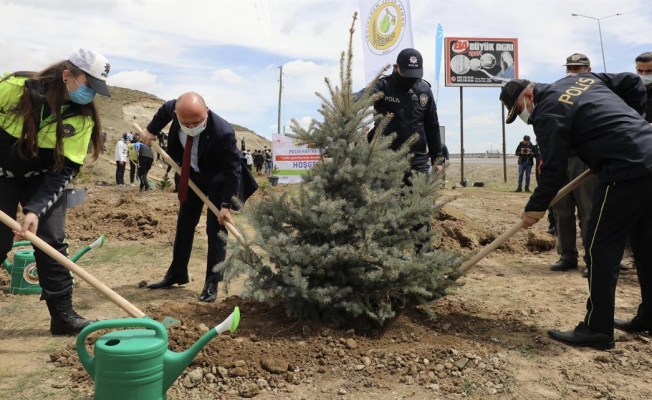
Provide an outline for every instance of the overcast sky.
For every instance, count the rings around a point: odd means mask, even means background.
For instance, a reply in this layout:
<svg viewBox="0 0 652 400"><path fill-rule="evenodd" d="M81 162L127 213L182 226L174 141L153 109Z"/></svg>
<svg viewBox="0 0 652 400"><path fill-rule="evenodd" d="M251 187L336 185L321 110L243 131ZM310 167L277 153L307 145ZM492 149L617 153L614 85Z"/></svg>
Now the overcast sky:
<svg viewBox="0 0 652 400"><path fill-rule="evenodd" d="M39 70L68 56L79 47L90 48L108 57L111 65L109 84L148 92L164 99L171 99L186 91L197 91L205 97L210 108L229 121L247 127L268 138L277 130L279 65L283 65L282 125L289 131L290 119L295 118L305 123L312 118L319 118L317 92L325 93L324 76L337 82L340 53L346 49L352 14L359 9L359 1L277 0L236 1L204 0L0 0L0 71ZM424 55L425 79L434 82L436 24L441 21L445 36L455 37L519 38L519 77L544 82L551 82L563 76L565 58L576 51L589 55L595 72L604 71L597 20L570 16L576 13L598 18L620 13L624 15L605 19L600 22L608 72L634 71L634 57L645 51L651 51L652 8L643 0L614 1L536 0L504 1L446 1L410 0L415 47ZM502 148L501 104L498 99L499 88L464 88L464 144L467 153ZM460 88L440 86L438 105L440 124L446 126L446 141L452 154L460 152ZM355 86L364 87L361 28L358 20L355 40ZM507 152L512 153L523 135L531 133L530 128L518 121L507 126Z"/></svg>

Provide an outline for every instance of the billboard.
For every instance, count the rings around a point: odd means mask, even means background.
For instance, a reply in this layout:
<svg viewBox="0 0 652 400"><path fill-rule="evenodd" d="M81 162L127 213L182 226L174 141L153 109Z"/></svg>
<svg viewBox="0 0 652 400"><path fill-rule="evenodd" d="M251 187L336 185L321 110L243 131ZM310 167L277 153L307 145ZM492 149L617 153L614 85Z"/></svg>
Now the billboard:
<svg viewBox="0 0 652 400"><path fill-rule="evenodd" d="M308 146L300 141L281 134L275 134L272 141L273 159L274 166L278 168L277 176L279 176L279 183L298 183L302 182L302 175L319 162L320 158L319 149L313 148L308 148Z"/></svg>
<svg viewBox="0 0 652 400"><path fill-rule="evenodd" d="M518 38L465 38L453 37L445 39L445 67L446 73L445 86L458 87L491 87L502 86L505 82L518 77Z"/></svg>

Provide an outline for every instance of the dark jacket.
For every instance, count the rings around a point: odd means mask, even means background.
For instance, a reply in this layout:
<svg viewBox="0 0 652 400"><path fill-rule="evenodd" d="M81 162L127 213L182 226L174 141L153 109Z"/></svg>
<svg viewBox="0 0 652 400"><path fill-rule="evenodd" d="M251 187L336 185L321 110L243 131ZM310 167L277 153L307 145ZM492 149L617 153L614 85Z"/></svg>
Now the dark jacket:
<svg viewBox="0 0 652 400"><path fill-rule="evenodd" d="M641 79L633 73L609 74L585 73L564 78L552 84L536 84L534 91L535 107L530 119L536 135L542 158L541 173L538 186L526 206L526 211L544 211L565 182L568 158L573 150L586 163L601 183L609 183L629 180L652 174L652 126L642 117L646 104L646 91Z"/></svg>
<svg viewBox="0 0 652 400"><path fill-rule="evenodd" d="M379 79L372 89L372 93L383 92L383 97L374 104L375 111L383 115L393 112L394 116L382 134L386 136L396 131L397 137L393 142L391 148L396 150L415 133L419 135L418 140L412 145L411 150L413 157L411 163L412 169L421 172L427 172L429 167L429 159L432 164L444 162L441 158L441 141L437 111L430 85L425 81L419 80L407 91L400 87L393 74ZM370 132L368 137L370 142L376 133L376 126Z"/></svg>
<svg viewBox="0 0 652 400"><path fill-rule="evenodd" d="M222 184L221 202L231 204L233 196L238 196L243 203L257 188L257 184L247 169L242 167L241 153L237 148L234 130L229 123L210 110L209 113L206 128L195 140L199 139L197 162L201 179L208 187L212 184ZM168 153L174 161L181 165L184 149L179 138L180 126L174 110L176 100L171 100L161 106L147 127L148 132L160 132L171 120L172 123L168 133Z"/></svg>
<svg viewBox="0 0 652 400"><path fill-rule="evenodd" d="M521 141L516 148L515 155L519 156L518 159L518 165L525 163L531 166L534 165L534 158L538 158L538 151L536 146L530 142L526 143L525 141Z"/></svg>
<svg viewBox="0 0 652 400"><path fill-rule="evenodd" d="M149 158L153 159L154 157L153 151L152 151L150 147L141 142L138 146L138 158Z"/></svg>

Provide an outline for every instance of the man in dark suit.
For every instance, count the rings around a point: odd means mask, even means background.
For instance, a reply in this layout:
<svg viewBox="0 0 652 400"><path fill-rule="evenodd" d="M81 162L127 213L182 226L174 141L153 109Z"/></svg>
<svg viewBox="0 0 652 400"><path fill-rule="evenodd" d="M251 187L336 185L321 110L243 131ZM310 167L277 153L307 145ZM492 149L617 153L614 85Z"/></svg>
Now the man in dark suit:
<svg viewBox="0 0 652 400"><path fill-rule="evenodd" d="M182 285L189 282L188 269L195 229L199 221L204 204L198 196L184 185L184 166L189 173L189 177L221 212L216 216L208 209L207 221L208 249L205 282L199 301L214 302L217 294L217 285L222 279L222 273L213 271L214 267L225 259L226 244L219 236L219 231L228 234L223 223L228 222L234 224L231 213L233 198L238 196L242 202L258 188L251 176L242 165L241 156L238 150L234 131L230 124L208 108L200 95L191 92L183 94L176 100L169 101L162 105L142 135L143 139L147 143L156 137L149 132L160 132L170 121L172 122L168 135L168 152L171 158L182 165L181 181L179 185L179 198L181 203L178 215L172 262L163 279L147 286L151 289L167 288L175 284Z"/></svg>

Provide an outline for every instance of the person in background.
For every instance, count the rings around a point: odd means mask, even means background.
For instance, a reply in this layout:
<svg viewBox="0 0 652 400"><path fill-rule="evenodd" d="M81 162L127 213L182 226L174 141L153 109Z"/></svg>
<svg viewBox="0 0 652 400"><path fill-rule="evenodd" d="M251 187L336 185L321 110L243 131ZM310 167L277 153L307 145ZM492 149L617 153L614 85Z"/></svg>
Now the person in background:
<svg viewBox="0 0 652 400"><path fill-rule="evenodd" d="M154 160L154 156L153 152L150 147L143 143L139 141L137 148L138 172L138 176L140 184L139 188L141 192L150 190L150 186L148 178L148 173L150 170Z"/></svg>
<svg viewBox="0 0 652 400"><path fill-rule="evenodd" d="M163 151L167 152L167 143L168 135L164 132L162 131L157 134L157 140L159 145ZM156 156L156 161L160 160L161 156L157 151Z"/></svg>
<svg viewBox="0 0 652 400"><path fill-rule="evenodd" d="M518 186L515 192L522 192L522 185L525 177L525 192L530 192L530 180L531 170L534 163L534 159L536 154L537 148L531 143L529 135L524 135L523 140L517 146L515 153L518 157Z"/></svg>
<svg viewBox="0 0 652 400"><path fill-rule="evenodd" d="M530 198L521 216L523 226L526 230L542 218L551 201L565 183L570 151L574 151L589 167L599 181L593 197L593 205L586 233L583 238L589 275L588 279L589 293L584 320L571 331L548 330L548 337L570 346L595 348L603 350L615 347L614 334L615 295L621 260L629 237L637 267L644 271L639 280L644 304L648 305L652 299L652 248L649 243L652 232L652 158L652 126L642 117L646 104L645 88L639 76L630 73L610 74L585 73L563 78L551 84L538 83L520 79L511 80L501 90L500 100L509 111L506 123L512 123L518 115L527 125L531 124L541 148L543 162L539 184ZM574 90L580 84L583 90Z"/></svg>
<svg viewBox="0 0 652 400"><path fill-rule="evenodd" d="M133 136L134 136L132 132L128 132L129 141L132 145L131 147L133 150L133 157L131 157L128 151L129 172L130 186L134 186L138 167L137 162L137 158L136 154L137 150L135 147L136 143L133 143ZM129 151L129 145L128 148Z"/></svg>
<svg viewBox="0 0 652 400"><path fill-rule="evenodd" d="M133 135L130 133L128 133L128 138L129 142L127 144L127 157L130 167L130 178L138 174L132 171L132 165L137 172L138 168L138 151L137 147L139 146L139 139L137 135ZM133 186L133 179L131 183Z"/></svg>
<svg viewBox="0 0 652 400"><path fill-rule="evenodd" d="M240 151L238 150L234 131L230 124L208 108L203 98L197 93L189 92L181 95L178 99L166 102L158 110L142 135L143 142L147 144L156 137L149 132L158 132L171 122L168 138L168 153L173 160L181 164L181 172L178 192L180 203L173 252L172 261L162 280L147 285L151 289L167 288L176 284L183 285L189 282L188 268L196 227L201 217L204 204L202 200L188 185L190 179L219 209L219 215L215 215L209 208L207 214L206 230L208 237L208 250L204 286L199 297L200 302L212 302L216 300L218 283L223 279L222 271L214 271L215 266L226 259L226 242L220 237L221 233L227 236L226 223L234 224L231 212L236 195L242 203L257 189L257 185L248 171L243 171Z"/></svg>
<svg viewBox="0 0 652 400"><path fill-rule="evenodd" d="M0 79L0 209L11 218L16 219L19 204L25 215L19 235L34 234L63 256L68 256L68 246L65 233L66 187L78 174L89 152L96 160L102 149L102 132L99 115L94 102L95 95L111 96L106 83L110 68L107 58L89 49L79 49L67 59L56 63L39 72L17 72L4 74ZM38 247L33 247L39 281L42 291L40 300L45 300L50 316L50 334L55 335L74 335L93 322L79 315L73 307L73 277L68 270ZM12 247L14 232L7 226L0 223L0 259L4 260Z"/></svg>
<svg viewBox="0 0 652 400"><path fill-rule="evenodd" d="M260 149L256 150L255 150L253 157L254 159L254 163L255 169L257 173L261 173L262 171L263 166L264 162L264 157Z"/></svg>
<svg viewBox="0 0 652 400"><path fill-rule="evenodd" d="M127 146L130 140L129 139L128 133L124 133L122 137L116 144L114 152L114 157L116 164L116 185L119 187L125 187L124 181L124 177L126 166L127 159L128 155L128 150Z"/></svg>
<svg viewBox="0 0 652 400"><path fill-rule="evenodd" d="M557 237L557 244L556 249L561 258L549 268L553 271L565 271L577 269L579 255L577 247L577 225L576 214L579 221L580 233L581 238L586 234L593 203L593 197L598 181L595 176L591 176L585 181L551 207L554 215ZM575 53L567 57L565 67L567 77L582 77L591 72L590 59L582 53ZM578 155L576 151L570 150L568 159L565 184L567 184L588 170L588 166ZM588 269L583 273L588 276Z"/></svg>
<svg viewBox="0 0 652 400"><path fill-rule="evenodd" d="M251 171L253 170L253 164L254 162L253 157L250 152L246 151L245 150L244 155L246 160L246 164L250 172Z"/></svg>
<svg viewBox="0 0 652 400"><path fill-rule="evenodd" d="M273 160L272 151L269 149L265 148L265 153L264 157L265 163L265 173L269 175L272 173L273 165Z"/></svg>

